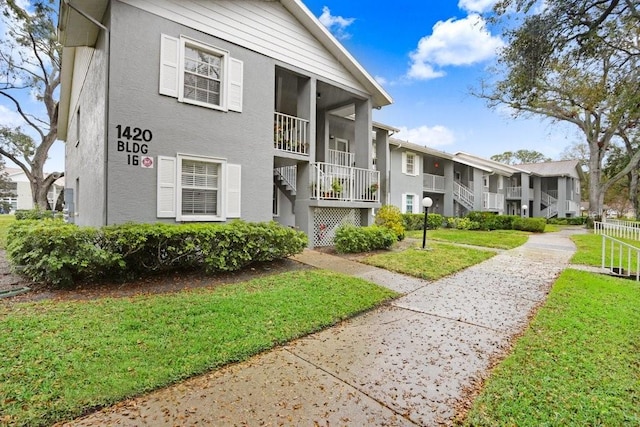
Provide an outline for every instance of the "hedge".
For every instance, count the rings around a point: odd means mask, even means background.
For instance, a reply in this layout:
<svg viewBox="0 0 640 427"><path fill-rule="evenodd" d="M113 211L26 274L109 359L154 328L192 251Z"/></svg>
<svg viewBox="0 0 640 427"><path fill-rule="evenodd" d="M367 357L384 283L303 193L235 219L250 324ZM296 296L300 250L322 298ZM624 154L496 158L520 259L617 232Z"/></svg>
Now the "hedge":
<svg viewBox="0 0 640 427"><path fill-rule="evenodd" d="M55 215L54 211L48 210L37 209L33 209L27 210L22 209L20 210L16 210L15 215L16 220L36 220L49 219L53 219Z"/></svg>
<svg viewBox="0 0 640 427"><path fill-rule="evenodd" d="M406 214L402 214L403 219L403 223L406 230L422 230L424 226L424 214L404 213ZM431 213L427 215L427 225L428 229L437 229L442 227L444 221L444 217L439 214Z"/></svg>
<svg viewBox="0 0 640 427"><path fill-rule="evenodd" d="M83 281L106 278L113 279L126 279L147 275L151 273L191 269L201 269L208 273L238 270L254 262L269 261L284 258L302 251L307 246L307 238L304 233L283 227L274 222L262 223L251 223L236 221L226 224L215 224L205 223L182 225L158 224L128 224L98 228L80 227L57 220L25 221L15 221L9 228L7 253L16 270L34 281L64 286Z"/></svg>
<svg viewBox="0 0 640 427"><path fill-rule="evenodd" d="M354 253L365 252L378 249L388 249L397 239L396 234L388 228L374 225L365 227L357 227L349 224L340 226L335 233L334 243L336 250L341 253Z"/></svg>
<svg viewBox="0 0 640 427"><path fill-rule="evenodd" d="M546 226L546 218L535 218L527 217L523 218L517 217L513 221L513 229L516 230L526 231L533 232L538 232L543 233Z"/></svg>

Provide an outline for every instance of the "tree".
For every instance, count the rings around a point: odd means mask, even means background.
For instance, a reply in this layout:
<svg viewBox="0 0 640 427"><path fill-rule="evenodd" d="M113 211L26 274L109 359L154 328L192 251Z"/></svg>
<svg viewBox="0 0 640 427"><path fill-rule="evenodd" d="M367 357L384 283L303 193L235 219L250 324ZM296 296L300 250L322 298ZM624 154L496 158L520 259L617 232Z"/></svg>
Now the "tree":
<svg viewBox="0 0 640 427"><path fill-rule="evenodd" d="M62 171L44 175L44 166L50 149L57 137L58 104L56 91L60 83L60 67L61 47L57 41L55 25L56 16L55 1L35 1L28 9L21 7L22 2L14 0L0 0L2 8L2 19L7 28L6 39L0 41L0 98L5 100L21 119L23 123L19 126L0 125L0 154L11 160L23 170L30 182L34 204L43 209L48 208L47 194L54 181L63 175ZM33 97L42 104L43 111L27 111L24 100Z"/></svg>
<svg viewBox="0 0 640 427"><path fill-rule="evenodd" d="M511 15L510 7L524 14L519 27L505 31L509 44L500 54L498 66L501 79L494 83L484 83L478 95L488 100L491 106L508 105L518 114L541 116L556 121L571 123L579 129L589 149L588 161L589 177L589 201L592 212L600 213L607 189L630 171L640 158L640 150L635 151L623 169L607 180L603 180L602 166L608 149L612 143L635 129L640 121L640 74L638 63L640 48L636 41L640 38L639 17L635 0L547 0L541 12L535 12L533 6L536 2L532 0L504 0L497 4L495 10L500 17Z"/></svg>
<svg viewBox="0 0 640 427"><path fill-rule="evenodd" d="M520 149L515 152L507 151L503 153L491 156L491 160L511 165L520 164L535 163L539 163L551 161L551 159L547 157L543 154L537 151L533 150Z"/></svg>

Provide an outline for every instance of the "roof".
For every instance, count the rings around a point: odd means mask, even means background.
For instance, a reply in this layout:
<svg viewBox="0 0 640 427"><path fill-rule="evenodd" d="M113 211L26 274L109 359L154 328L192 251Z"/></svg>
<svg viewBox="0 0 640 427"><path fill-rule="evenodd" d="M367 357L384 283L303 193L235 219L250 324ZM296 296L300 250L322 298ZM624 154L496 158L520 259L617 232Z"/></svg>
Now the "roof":
<svg viewBox="0 0 640 427"><path fill-rule="evenodd" d="M566 160L564 161L555 161L540 163L533 163L516 165L518 168L526 170L534 174L545 177L560 176L569 176L582 179L583 175L582 169L578 160Z"/></svg>
<svg viewBox="0 0 640 427"><path fill-rule="evenodd" d="M516 173L531 173L528 171L518 167L509 165L463 152L458 152L454 154L454 160L463 163L465 161L472 166L488 169L490 172L505 176L511 176Z"/></svg>
<svg viewBox="0 0 640 427"><path fill-rule="evenodd" d="M448 159L453 160L453 155L449 153L421 145L398 139L394 138L389 138L389 144L397 146L399 148L401 147L405 148L422 153L431 155L436 157Z"/></svg>
<svg viewBox="0 0 640 427"><path fill-rule="evenodd" d="M61 139L66 139L66 122L68 118L72 76L75 58L75 47L82 46L95 46L100 30L96 24L91 22L87 17L92 17L95 22L101 22L110 0L76 0L71 4L65 0L61 0L60 5L58 25L58 37L64 48L61 82L60 107L59 123L64 124L58 128ZM283 7L293 15L346 69L368 92L372 98L372 106L377 108L391 104L393 101L391 97L382 87L343 46L304 4L301 0L279 0ZM78 10L82 11L86 16L82 16Z"/></svg>

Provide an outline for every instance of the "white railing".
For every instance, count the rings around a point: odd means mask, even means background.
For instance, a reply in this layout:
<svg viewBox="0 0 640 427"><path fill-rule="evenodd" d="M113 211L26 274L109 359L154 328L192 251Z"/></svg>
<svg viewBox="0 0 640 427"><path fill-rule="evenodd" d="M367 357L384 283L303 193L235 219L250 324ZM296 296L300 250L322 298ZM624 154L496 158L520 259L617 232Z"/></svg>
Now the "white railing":
<svg viewBox="0 0 640 427"><path fill-rule="evenodd" d="M310 180L311 188L311 198L318 200L330 200L351 201L378 202L380 199L379 180L380 175L379 171L335 165L327 163L311 163L312 169Z"/></svg>
<svg viewBox="0 0 640 427"><path fill-rule="evenodd" d="M629 221L613 219L608 219L603 217L603 222L606 222L607 224L611 224L620 226L636 228L640 228L640 222Z"/></svg>
<svg viewBox="0 0 640 427"><path fill-rule="evenodd" d="M502 211L504 208L504 194L485 192L483 195L483 210L497 210Z"/></svg>
<svg viewBox="0 0 640 427"><path fill-rule="evenodd" d="M546 218L548 219L558 214L557 204L553 204L541 210L541 216Z"/></svg>
<svg viewBox="0 0 640 427"><path fill-rule="evenodd" d="M558 197L558 190L547 190L546 193L551 197L555 199L559 198Z"/></svg>
<svg viewBox="0 0 640 427"><path fill-rule="evenodd" d="M297 172L297 166L287 166L275 168L276 173L280 178L283 182L283 183L287 185L294 191L296 190Z"/></svg>
<svg viewBox="0 0 640 427"><path fill-rule="evenodd" d="M291 153L309 155L308 132L308 125L309 121L304 119L276 112L274 118L274 147L279 150Z"/></svg>
<svg viewBox="0 0 640 427"><path fill-rule="evenodd" d="M606 235L612 237L627 239L632 240L640 240L640 228L614 224L610 222L603 222L596 221L594 224L594 234Z"/></svg>
<svg viewBox="0 0 640 427"><path fill-rule="evenodd" d="M466 207L469 209L473 209L474 205L474 195L469 189L458 183L454 181L454 197Z"/></svg>
<svg viewBox="0 0 640 427"><path fill-rule="evenodd" d="M347 166L351 166L355 163L354 157L354 153L347 152L329 149L328 156L328 163L336 165Z"/></svg>
<svg viewBox="0 0 640 427"><path fill-rule="evenodd" d="M557 203L557 198L552 195L548 193L543 191L542 193L541 191L541 201L544 205L549 206ZM557 191L556 194L557 196Z"/></svg>
<svg viewBox="0 0 640 427"><path fill-rule="evenodd" d="M602 259L601 268L610 270L612 274L629 277L634 276L636 281L640 281L640 248L631 245L611 237L603 234L602 237ZM635 270L635 274L631 273ZM607 261L607 254L609 255Z"/></svg>
<svg viewBox="0 0 640 427"><path fill-rule="evenodd" d="M444 176L429 174L423 174L423 189L429 191L440 191L445 192L445 181Z"/></svg>
<svg viewBox="0 0 640 427"><path fill-rule="evenodd" d="M506 192L507 198L514 199L520 199L522 196L522 187L507 187Z"/></svg>

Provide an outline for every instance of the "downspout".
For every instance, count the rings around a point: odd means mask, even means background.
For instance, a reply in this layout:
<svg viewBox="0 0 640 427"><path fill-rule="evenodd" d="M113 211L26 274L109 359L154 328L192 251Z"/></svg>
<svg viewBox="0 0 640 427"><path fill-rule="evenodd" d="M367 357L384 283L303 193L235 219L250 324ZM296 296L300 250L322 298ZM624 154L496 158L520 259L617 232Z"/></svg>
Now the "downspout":
<svg viewBox="0 0 640 427"><path fill-rule="evenodd" d="M105 128L104 137L104 202L103 225L107 225L108 213L108 135L109 131L108 127L109 111L109 94L110 72L110 32L108 28L99 21L84 11L74 5L68 0L63 0L63 2L66 6L75 11L100 29L103 30L106 38L105 43L105 52L107 60L105 75L105 99L104 124Z"/></svg>

